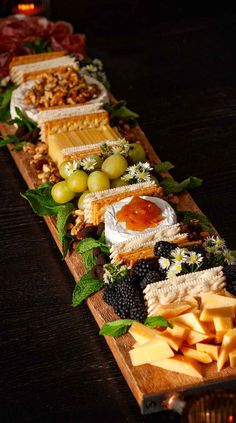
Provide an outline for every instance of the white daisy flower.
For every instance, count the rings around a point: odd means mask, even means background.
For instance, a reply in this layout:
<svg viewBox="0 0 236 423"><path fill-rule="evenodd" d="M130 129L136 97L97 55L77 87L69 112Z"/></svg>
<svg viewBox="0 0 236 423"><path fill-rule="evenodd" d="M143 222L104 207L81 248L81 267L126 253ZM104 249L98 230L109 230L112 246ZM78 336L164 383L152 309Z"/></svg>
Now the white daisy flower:
<svg viewBox="0 0 236 423"><path fill-rule="evenodd" d="M231 265L236 263L236 259L235 258L232 254L232 252L228 249L224 249L224 251L222 252L224 259L228 265Z"/></svg>
<svg viewBox="0 0 236 423"><path fill-rule="evenodd" d="M168 270L166 275L167 279L171 279L176 277L177 276L173 269L170 269Z"/></svg>
<svg viewBox="0 0 236 423"><path fill-rule="evenodd" d="M80 161L74 160L73 159L73 163L69 162L65 165L65 169L68 176L69 176L80 167Z"/></svg>
<svg viewBox="0 0 236 423"><path fill-rule="evenodd" d="M150 175L143 171L137 171L135 176L137 180L138 183L143 182L150 182L151 178L150 179Z"/></svg>
<svg viewBox="0 0 236 423"><path fill-rule="evenodd" d="M182 266L180 262L176 262L172 264L169 269L170 272L174 272L176 275L180 273L181 273L182 269Z"/></svg>
<svg viewBox="0 0 236 423"><path fill-rule="evenodd" d="M186 261L187 257L187 255L185 249L177 247L176 249L175 247L175 249L171 251L171 255L175 261L175 262L179 262L182 263Z"/></svg>
<svg viewBox="0 0 236 423"><path fill-rule="evenodd" d="M203 258L201 254L194 252L189 252L189 254L186 261L187 264L191 265L195 264L200 265L203 260Z"/></svg>
<svg viewBox="0 0 236 423"><path fill-rule="evenodd" d="M81 166L82 166L84 170L91 171L95 169L97 163L95 159L90 157L86 157L88 158L84 158L81 162Z"/></svg>
<svg viewBox="0 0 236 423"><path fill-rule="evenodd" d="M164 257L160 257L159 261L158 259L160 267L163 269L168 269L170 266L170 261L169 259Z"/></svg>
<svg viewBox="0 0 236 423"><path fill-rule="evenodd" d="M225 240L220 238L217 236L216 236L214 240L214 244L218 247L222 249L226 248Z"/></svg>
<svg viewBox="0 0 236 423"><path fill-rule="evenodd" d="M131 182L129 181L133 179L132 175L131 175L128 173L125 174L120 178L125 181L129 182Z"/></svg>
<svg viewBox="0 0 236 423"><path fill-rule="evenodd" d="M144 172L150 172L152 169L153 171L153 169L150 164L151 163L146 162L142 163L144 162L138 162L137 166L138 165L141 171L142 170Z"/></svg>
<svg viewBox="0 0 236 423"><path fill-rule="evenodd" d="M207 245L209 246L204 246L205 250L209 253L211 254L215 254L219 253L219 248L215 245Z"/></svg>

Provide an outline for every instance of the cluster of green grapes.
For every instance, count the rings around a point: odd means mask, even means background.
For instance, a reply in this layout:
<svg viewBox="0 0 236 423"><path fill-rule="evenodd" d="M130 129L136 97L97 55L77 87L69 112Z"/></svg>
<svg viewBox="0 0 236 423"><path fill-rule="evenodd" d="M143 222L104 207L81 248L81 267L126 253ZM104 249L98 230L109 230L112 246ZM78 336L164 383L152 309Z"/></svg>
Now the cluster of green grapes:
<svg viewBox="0 0 236 423"><path fill-rule="evenodd" d="M130 145L128 156L126 159L121 153L112 154L104 160L99 155L95 154L88 155L86 159L93 159L95 163L93 171L87 171L80 169L73 170L73 161L63 161L59 167L60 175L64 180L57 183L52 187L51 194L54 201L60 204L66 203L74 199L75 196L79 196L78 202L78 206L82 211L84 207L83 205L86 195L91 192L95 192L126 185L129 183L121 178L129 165L128 161L133 163L137 163L141 161L145 161L145 152L142 146L134 143Z"/></svg>

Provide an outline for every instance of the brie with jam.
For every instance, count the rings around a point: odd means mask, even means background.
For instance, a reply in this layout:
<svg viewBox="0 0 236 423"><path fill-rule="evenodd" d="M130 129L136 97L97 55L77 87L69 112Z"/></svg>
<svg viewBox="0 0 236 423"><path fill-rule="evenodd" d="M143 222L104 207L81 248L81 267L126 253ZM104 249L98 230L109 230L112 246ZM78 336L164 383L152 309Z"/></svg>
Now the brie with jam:
<svg viewBox="0 0 236 423"><path fill-rule="evenodd" d="M127 204L131 201L132 197L126 197L120 201L112 204L107 209L105 213L105 233L106 243L109 245L115 244L129 239L141 233L141 234L152 232L155 228L151 227L141 231L127 230L125 222L117 222L116 214L123 206ZM140 196L140 198L150 201L157 205L161 209L163 220L157 224L156 229L160 229L166 226L174 225L178 221L174 209L165 201L157 197L145 196Z"/></svg>

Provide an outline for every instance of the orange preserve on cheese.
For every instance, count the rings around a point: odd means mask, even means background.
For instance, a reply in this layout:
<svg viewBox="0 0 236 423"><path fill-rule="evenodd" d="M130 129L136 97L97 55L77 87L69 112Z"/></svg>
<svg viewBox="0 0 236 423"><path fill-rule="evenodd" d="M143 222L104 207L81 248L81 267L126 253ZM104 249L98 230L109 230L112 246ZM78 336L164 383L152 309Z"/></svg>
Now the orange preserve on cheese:
<svg viewBox="0 0 236 423"><path fill-rule="evenodd" d="M140 231L157 226L164 218L162 216L162 210L154 203L148 200L143 199L138 196L134 196L130 202L122 207L116 214L117 220L120 222L126 222L126 229L129 230Z"/></svg>

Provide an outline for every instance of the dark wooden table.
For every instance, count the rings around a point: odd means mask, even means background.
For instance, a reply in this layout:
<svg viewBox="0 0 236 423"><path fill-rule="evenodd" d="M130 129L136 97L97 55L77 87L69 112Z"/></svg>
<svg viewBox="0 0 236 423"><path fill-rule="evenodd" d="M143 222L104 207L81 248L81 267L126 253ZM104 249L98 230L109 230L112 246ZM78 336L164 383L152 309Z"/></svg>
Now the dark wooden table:
<svg viewBox="0 0 236 423"><path fill-rule="evenodd" d="M71 298L74 282L43 220L35 216L27 204L19 195L26 187L7 150L0 150L0 185L1 189L0 224L1 253L0 258L0 312L1 318L0 363L1 378L0 413L1 422L90 422L99 420L117 422L178 422L178 417L170 413L147 416L142 416L103 338L98 335L98 328L85 304L76 309L71 308ZM119 31L112 31L112 21L107 28L94 25L94 34L91 28L87 31L90 56L98 56L104 61L114 95L119 99L126 99L129 106L140 114L140 123L162 160L169 160L177 166L172 173L178 181L192 174L204 179L204 185L192 195L203 211L212 221L231 249L235 248L236 200L236 85L236 16L228 14L222 17L165 19L156 23L154 17L148 24L143 17L130 27L125 20Z"/></svg>

